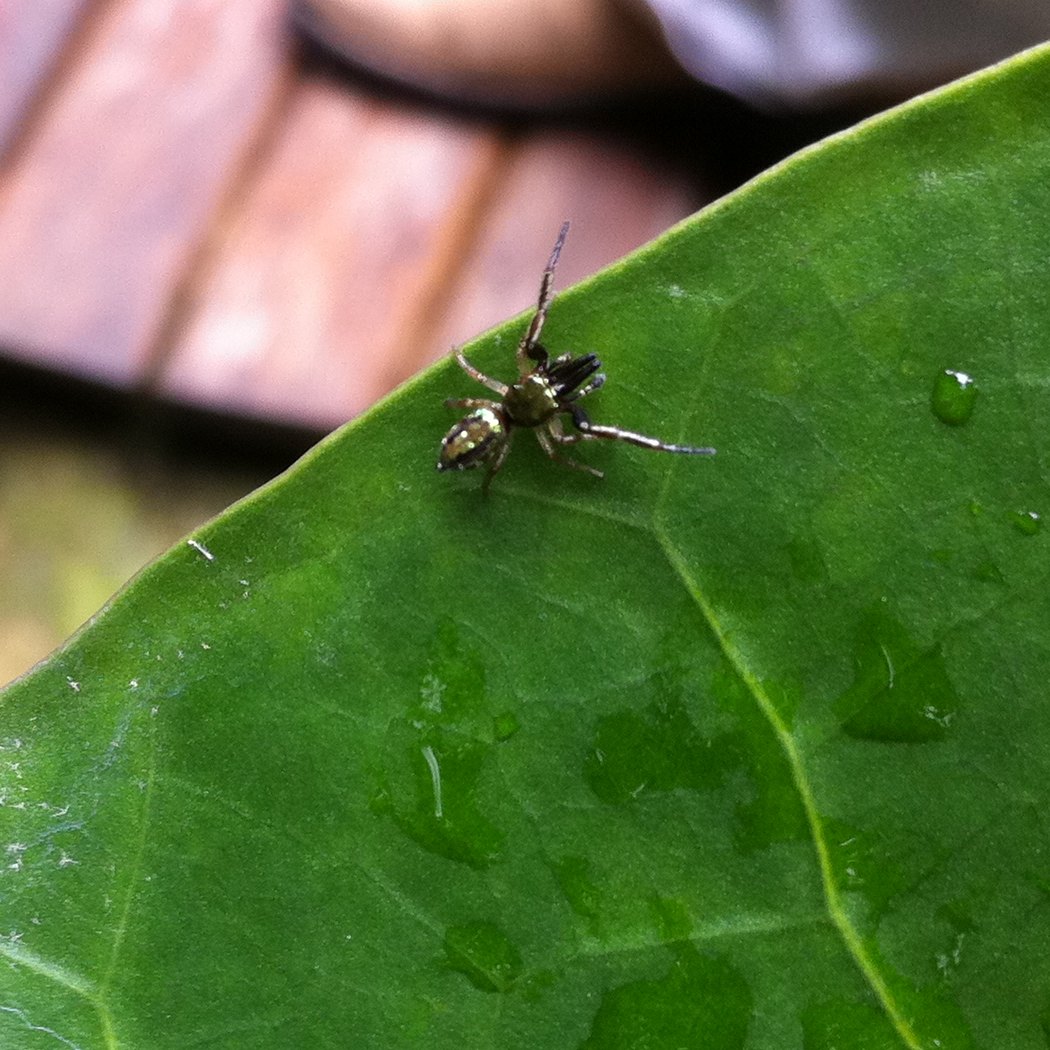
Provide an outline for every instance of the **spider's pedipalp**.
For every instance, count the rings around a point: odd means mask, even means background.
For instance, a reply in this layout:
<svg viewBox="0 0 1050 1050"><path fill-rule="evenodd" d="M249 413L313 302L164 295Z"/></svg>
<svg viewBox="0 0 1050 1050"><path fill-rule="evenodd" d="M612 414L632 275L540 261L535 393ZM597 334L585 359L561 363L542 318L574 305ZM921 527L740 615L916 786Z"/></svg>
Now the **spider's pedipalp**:
<svg viewBox="0 0 1050 1050"><path fill-rule="evenodd" d="M603 386L606 380L606 375L600 372L593 380L574 394L569 398L565 399L567 403L572 403L590 394Z"/></svg>
<svg viewBox="0 0 1050 1050"><path fill-rule="evenodd" d="M556 391L560 400L567 402L584 395L580 388L601 368L601 361L594 352L576 357L561 357L548 368L546 375ZM597 389L605 379L603 375L601 379L588 384L590 390Z"/></svg>

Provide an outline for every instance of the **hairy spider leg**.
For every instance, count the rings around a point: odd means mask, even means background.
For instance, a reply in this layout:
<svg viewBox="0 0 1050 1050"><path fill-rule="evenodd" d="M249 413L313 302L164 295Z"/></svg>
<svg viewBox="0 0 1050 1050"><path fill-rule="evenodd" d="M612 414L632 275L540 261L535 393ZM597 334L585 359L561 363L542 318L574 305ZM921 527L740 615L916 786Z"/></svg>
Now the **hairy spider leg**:
<svg viewBox="0 0 1050 1050"><path fill-rule="evenodd" d="M460 350L455 350L454 355L459 365L471 378L484 385L501 397L506 397L509 389L507 385L482 373L471 364Z"/></svg>
<svg viewBox="0 0 1050 1050"><path fill-rule="evenodd" d="M445 400L444 404L446 408L469 409L489 408L495 411L501 411L502 407L501 403L490 399L474 398L450 398Z"/></svg>
<svg viewBox="0 0 1050 1050"><path fill-rule="evenodd" d="M536 311L531 320L525 335L519 344L517 352L517 361L520 374L524 377L531 369L529 362L545 363L547 359L547 351L537 343L546 319L547 313L551 301L554 275L558 260L571 224L567 221L562 225L546 267L542 276Z"/></svg>
<svg viewBox="0 0 1050 1050"><path fill-rule="evenodd" d="M601 470L559 454L556 449L554 442L561 442L565 435L561 428L561 422L558 417L554 417L545 424L535 429L535 433L538 441L543 450L550 459L563 465L587 472L599 478L603 478L604 474Z"/></svg>
<svg viewBox="0 0 1050 1050"><path fill-rule="evenodd" d="M487 494L488 489L494 476L501 468L509 452L513 436L513 430L508 430L502 443L498 448L492 460L487 469L481 488L483 494Z"/></svg>
<svg viewBox="0 0 1050 1050"><path fill-rule="evenodd" d="M564 444L573 444L584 440L597 439L620 440L640 447L677 453L707 455L715 455L716 449L709 447L694 447L665 443L656 438L620 428L592 423L580 405L572 405L569 410L574 424L580 432L576 434L563 434L555 439Z"/></svg>

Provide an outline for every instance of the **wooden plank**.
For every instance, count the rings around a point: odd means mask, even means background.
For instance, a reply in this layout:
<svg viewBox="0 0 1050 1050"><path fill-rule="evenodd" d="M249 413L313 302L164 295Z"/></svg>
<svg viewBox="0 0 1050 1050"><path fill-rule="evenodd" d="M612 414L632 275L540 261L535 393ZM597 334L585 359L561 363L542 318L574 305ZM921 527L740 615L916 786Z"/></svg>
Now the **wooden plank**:
<svg viewBox="0 0 1050 1050"><path fill-rule="evenodd" d="M285 423L328 430L369 405L413 370L420 350L411 344L433 284L440 279L448 244L470 220L463 215L501 155L498 137L490 130L405 106L367 100L338 85L319 80L301 84L274 150L238 217L232 223L197 294L184 331L160 376L159 393L176 400Z"/></svg>
<svg viewBox="0 0 1050 1050"><path fill-rule="evenodd" d="M4 154L21 125L24 116L34 97L56 65L64 46L91 0L3 0L0 4L0 157Z"/></svg>
<svg viewBox="0 0 1050 1050"><path fill-rule="evenodd" d="M0 345L15 356L116 385L132 385L142 373L171 295L278 90L284 67L283 0L120 0L104 8L87 44L0 188Z"/></svg>
<svg viewBox="0 0 1050 1050"><path fill-rule="evenodd" d="M542 131L527 136L498 193L446 319L432 331L424 359L432 359L535 303L542 271L562 221L571 220L571 233L558 265L556 289L564 289L642 245L691 213L703 203L692 180L612 137L582 132Z"/></svg>

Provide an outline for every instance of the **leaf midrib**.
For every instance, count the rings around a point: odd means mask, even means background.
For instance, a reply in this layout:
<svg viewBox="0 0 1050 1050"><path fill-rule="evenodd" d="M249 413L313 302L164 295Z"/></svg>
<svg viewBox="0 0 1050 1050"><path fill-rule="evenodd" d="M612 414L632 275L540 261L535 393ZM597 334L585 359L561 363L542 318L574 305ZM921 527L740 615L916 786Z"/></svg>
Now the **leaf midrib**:
<svg viewBox="0 0 1050 1050"><path fill-rule="evenodd" d="M857 930L846 913L839 888L835 882L826 832L817 809L813 792L803 760L795 740L760 681L747 665L740 650L733 645L701 588L693 576L680 551L674 546L659 521L654 521L652 529L658 545L669 565L701 613L720 649L770 726L788 763L794 785L802 805L817 859L828 915L844 946L878 1001L903 1045L909 1050L925 1050L922 1043L894 996Z"/></svg>

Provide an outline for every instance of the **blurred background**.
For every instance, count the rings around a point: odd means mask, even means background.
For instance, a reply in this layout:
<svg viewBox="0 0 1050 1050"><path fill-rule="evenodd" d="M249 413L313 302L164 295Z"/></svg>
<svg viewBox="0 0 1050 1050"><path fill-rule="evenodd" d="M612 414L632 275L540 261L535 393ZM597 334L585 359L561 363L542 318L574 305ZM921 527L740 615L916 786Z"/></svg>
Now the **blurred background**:
<svg viewBox="0 0 1050 1050"><path fill-rule="evenodd" d="M662 48L657 22L615 23L612 40L546 20L546 33L502 41L531 62L533 48L550 69L530 66L504 92L498 74L460 78L449 91L426 53L427 41L458 39L452 22L429 36L411 27L425 0L371 0L407 32L355 21L352 0L1 0L0 5L0 683L22 673L71 633L138 569L193 528L284 468L315 441L456 345L531 304L555 232L566 217L574 228L557 277L562 289L613 261L787 154L926 83L806 94L747 103L684 74ZM561 75L580 66L573 52L602 57L584 83ZM840 70L838 43L824 35L819 54ZM608 0L582 0L583 18L593 16ZM485 0L492 24L502 0ZM954 58L936 76L963 71ZM354 48L366 29L369 49Z"/></svg>

